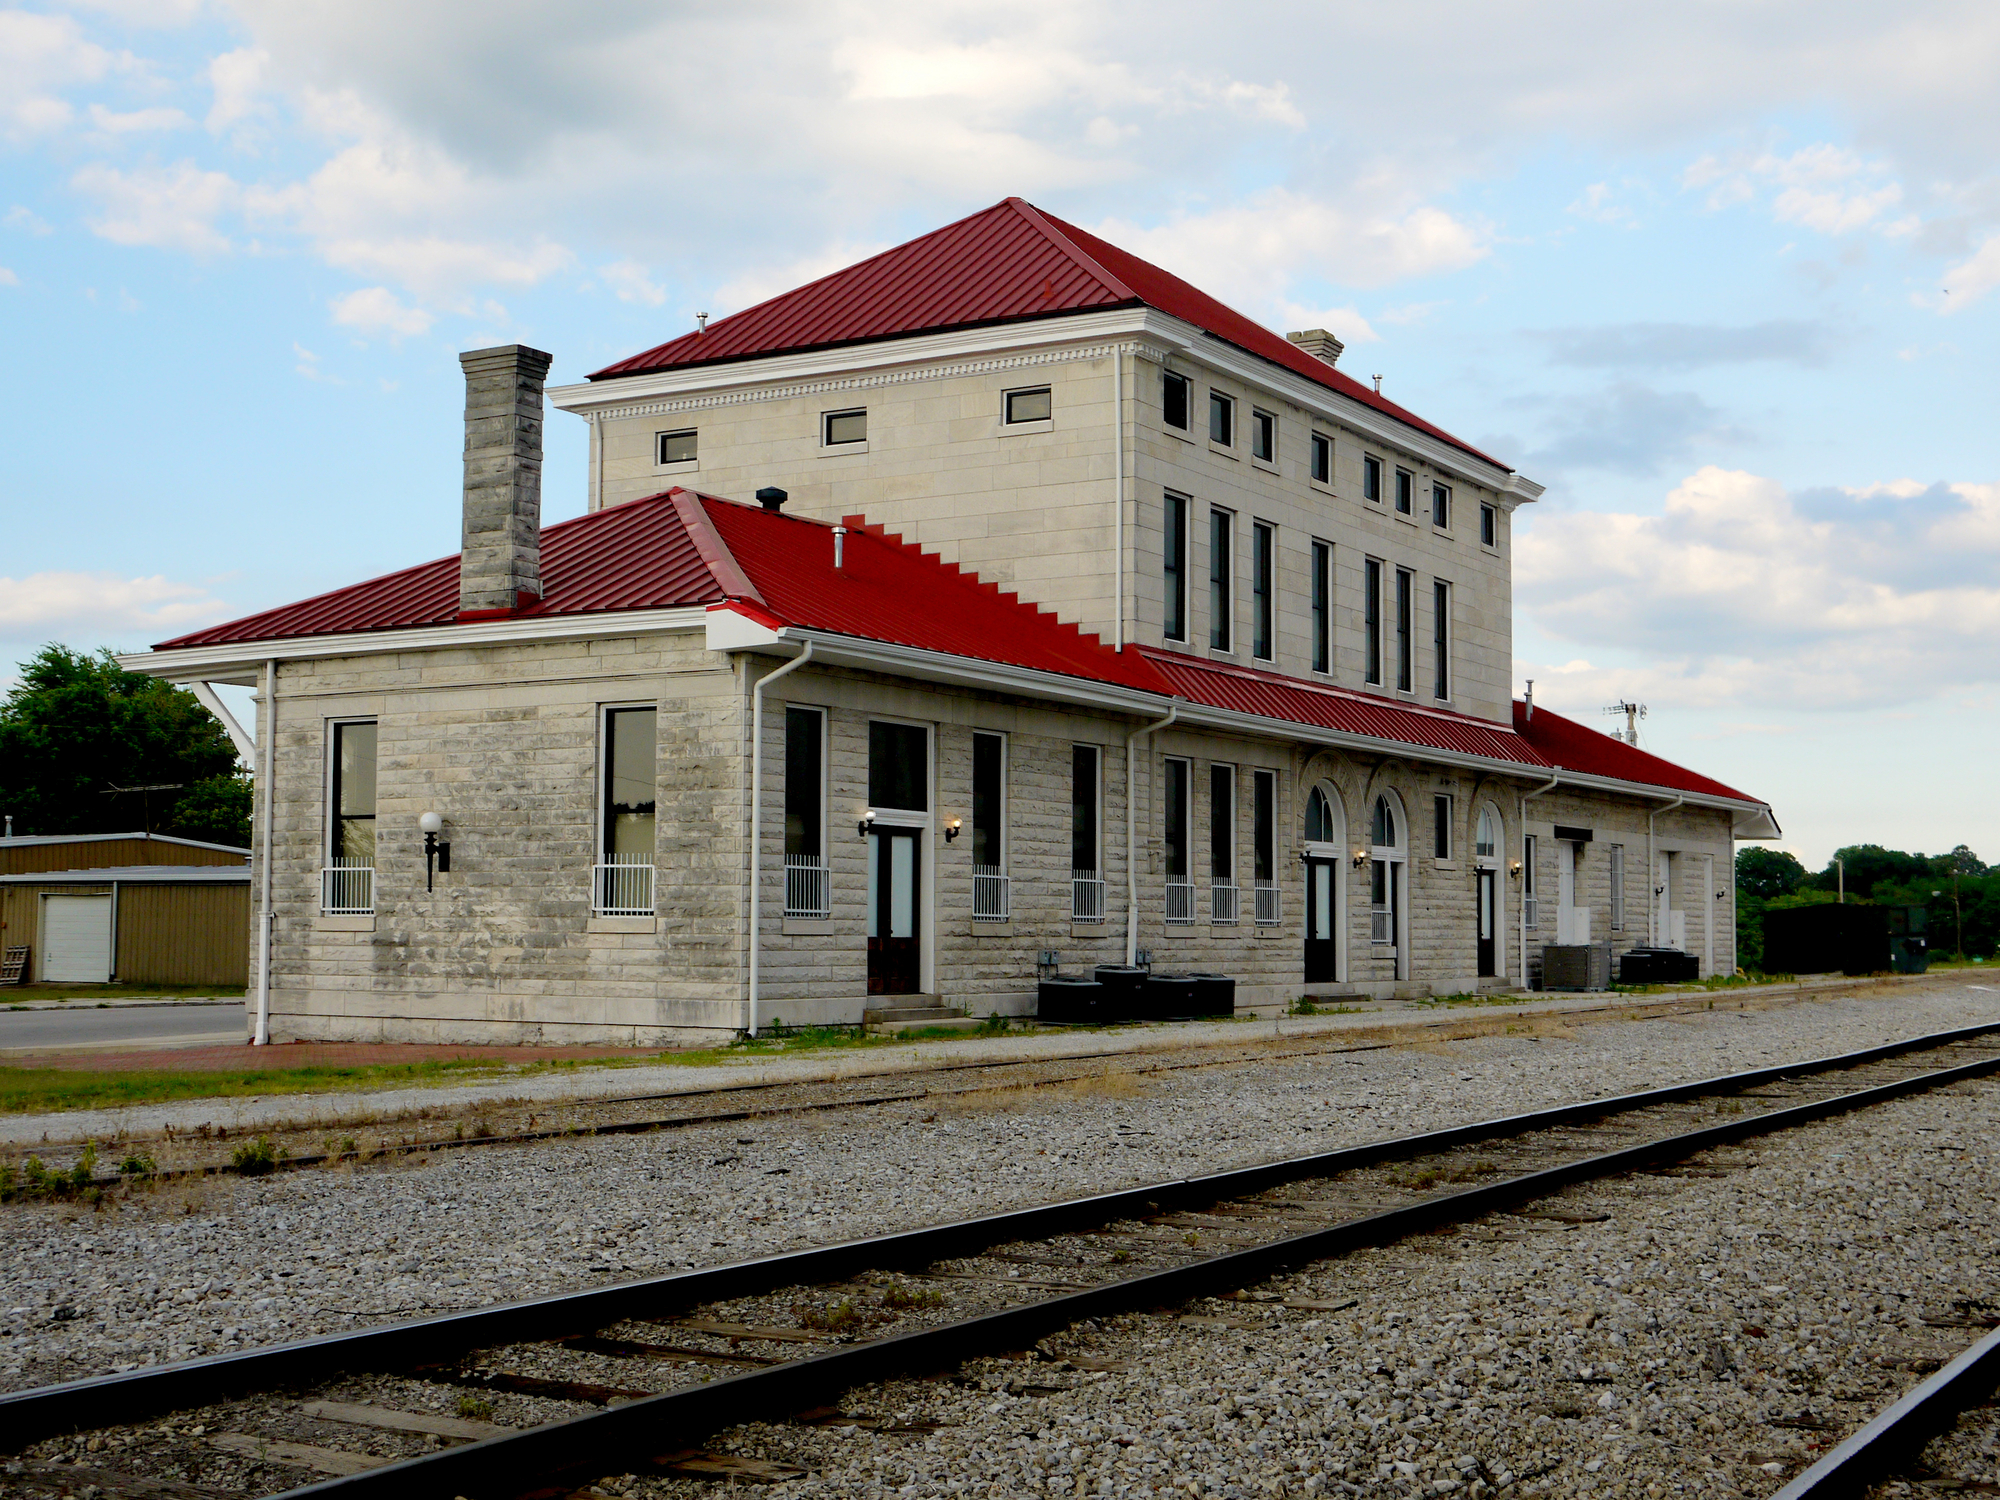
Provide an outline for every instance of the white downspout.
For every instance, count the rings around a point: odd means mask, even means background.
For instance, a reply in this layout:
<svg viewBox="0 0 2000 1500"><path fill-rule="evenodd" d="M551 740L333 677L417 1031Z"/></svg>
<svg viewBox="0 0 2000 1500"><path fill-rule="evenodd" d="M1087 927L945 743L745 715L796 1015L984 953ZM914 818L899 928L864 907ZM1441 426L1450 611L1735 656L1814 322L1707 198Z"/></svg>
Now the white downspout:
<svg viewBox="0 0 2000 1500"><path fill-rule="evenodd" d="M1136 787L1136 741L1139 736L1153 733L1174 723L1179 715L1176 703L1163 718L1154 723L1135 728L1126 737L1127 761L1127 851L1128 914L1125 963L1129 966L1136 962L1138 934L1138 907L1136 861L1136 832L1137 810Z"/></svg>
<svg viewBox="0 0 2000 1500"><path fill-rule="evenodd" d="M1520 797L1518 836L1522 839L1523 876L1521 894L1517 899L1518 940L1517 955L1520 968L1520 986L1525 989L1528 981L1526 954L1526 891L1533 878L1533 872L1526 867L1525 827L1527 801L1540 796L1553 789L1561 781L1558 773L1544 785Z"/></svg>
<svg viewBox="0 0 2000 1500"><path fill-rule="evenodd" d="M275 796L274 761L276 699L275 694L276 659L267 659L264 670L261 762L257 786L262 825L260 847L262 856L259 907L259 955L254 1045L269 1045L270 977L273 919L272 907L273 807Z"/></svg>
<svg viewBox="0 0 2000 1500"><path fill-rule="evenodd" d="M1648 947L1660 946L1660 937L1657 930L1660 901L1665 892L1655 884L1659 880L1655 840L1655 819L1658 814L1676 809L1686 801L1684 794L1649 812L1648 827L1648 855L1647 878L1649 907L1648 922Z"/></svg>
<svg viewBox="0 0 2000 1500"><path fill-rule="evenodd" d="M1114 649L1123 650L1123 524L1125 500L1125 457L1122 384L1122 351L1114 348L1114 445L1115 457L1114 500L1114 559L1115 593Z"/></svg>
<svg viewBox="0 0 2000 1500"><path fill-rule="evenodd" d="M800 655L758 680L753 689L753 721L749 920L750 926L748 992L748 1036L758 1036L760 991L761 911L761 846L763 773L762 736L765 690L767 686L809 662L813 654L813 643L807 640Z"/></svg>

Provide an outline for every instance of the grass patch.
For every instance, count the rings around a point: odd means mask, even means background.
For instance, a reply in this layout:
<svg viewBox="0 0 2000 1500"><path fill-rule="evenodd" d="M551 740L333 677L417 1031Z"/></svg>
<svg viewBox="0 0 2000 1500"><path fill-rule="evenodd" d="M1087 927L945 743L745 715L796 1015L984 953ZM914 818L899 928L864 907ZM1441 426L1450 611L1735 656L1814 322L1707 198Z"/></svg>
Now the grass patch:
<svg viewBox="0 0 2000 1500"><path fill-rule="evenodd" d="M1405 1002L1415 1007L1426 1009L1510 1005L1518 1005L1536 997L1515 994L1497 993L1456 992L1452 994L1412 1000Z"/></svg>
<svg viewBox="0 0 2000 1500"><path fill-rule="evenodd" d="M1627 995L1649 995L1726 990L1796 982L1796 975L1786 974L1739 973L1727 975L1712 975L1704 979L1657 985L1624 985L1613 982L1610 992Z"/></svg>
<svg viewBox="0 0 2000 1500"><path fill-rule="evenodd" d="M101 1071L0 1067L0 1113L27 1113L97 1108L201 1098L345 1091L380 1086L468 1081L534 1070L542 1065L515 1065L491 1060L469 1059L417 1063L243 1070L239 1072Z"/></svg>
<svg viewBox="0 0 2000 1500"><path fill-rule="evenodd" d="M1328 1004L1320 1002L1309 996L1302 995L1287 1007L1285 1015L1299 1017L1372 1013L1372 1007L1365 1005L1354 1005L1342 1003Z"/></svg>

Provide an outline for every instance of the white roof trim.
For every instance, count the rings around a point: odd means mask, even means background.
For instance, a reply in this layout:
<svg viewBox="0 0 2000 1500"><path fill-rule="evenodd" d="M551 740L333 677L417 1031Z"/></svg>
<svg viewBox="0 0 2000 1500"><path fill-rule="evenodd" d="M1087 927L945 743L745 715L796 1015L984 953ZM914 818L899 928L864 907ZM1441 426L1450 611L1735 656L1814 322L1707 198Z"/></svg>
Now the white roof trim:
<svg viewBox="0 0 2000 1500"><path fill-rule="evenodd" d="M0 876L0 885L44 885L184 883L240 884L249 882L252 872L248 864L239 866L129 866L26 872Z"/></svg>
<svg viewBox="0 0 2000 1500"><path fill-rule="evenodd" d="M20 835L0 839L0 848L8 848L124 840L147 840L184 847L207 849L241 855L248 859L252 851L246 847L225 845L139 831L134 832L69 835Z"/></svg>

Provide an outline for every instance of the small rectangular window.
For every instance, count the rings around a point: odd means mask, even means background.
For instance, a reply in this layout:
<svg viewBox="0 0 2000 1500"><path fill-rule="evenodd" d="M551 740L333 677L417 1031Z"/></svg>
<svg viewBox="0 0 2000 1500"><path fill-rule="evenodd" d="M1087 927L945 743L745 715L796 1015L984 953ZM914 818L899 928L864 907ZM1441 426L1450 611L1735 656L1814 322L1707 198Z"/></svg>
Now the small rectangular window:
<svg viewBox="0 0 2000 1500"><path fill-rule="evenodd" d="M928 810L927 789L927 736L924 727L876 721L869 722L869 802L871 807L921 812Z"/></svg>
<svg viewBox="0 0 2000 1500"><path fill-rule="evenodd" d="M1184 883L1189 879L1190 865L1189 830L1190 764L1187 760L1169 758L1163 762L1164 779L1163 832L1166 875L1169 882Z"/></svg>
<svg viewBox="0 0 2000 1500"><path fill-rule="evenodd" d="M1312 546L1312 669L1322 673L1330 671L1330 646L1332 545L1322 541L1313 541Z"/></svg>
<svg viewBox="0 0 2000 1500"><path fill-rule="evenodd" d="M697 458L697 431L693 428L657 434L657 464L664 465L693 461Z"/></svg>
<svg viewBox="0 0 2000 1500"><path fill-rule="evenodd" d="M788 860L818 858L823 854L825 790L824 785L824 714L818 709L787 706L785 718L785 854Z"/></svg>
<svg viewBox="0 0 2000 1500"><path fill-rule="evenodd" d="M1610 926L1613 931L1623 930L1625 919L1625 850L1623 844L1612 844L1609 849L1610 904L1611 909Z"/></svg>
<svg viewBox="0 0 2000 1500"><path fill-rule="evenodd" d="M1442 701L1450 697L1450 637L1451 593L1450 584L1437 579L1434 583L1433 611L1434 615L1434 697Z"/></svg>
<svg viewBox="0 0 2000 1500"><path fill-rule="evenodd" d="M1382 681L1381 599L1382 589L1382 562L1371 558L1364 563L1364 681L1379 685Z"/></svg>
<svg viewBox="0 0 2000 1500"><path fill-rule="evenodd" d="M1395 581L1395 618L1397 673L1397 688L1407 693L1413 689L1413 575L1409 570L1397 569Z"/></svg>
<svg viewBox="0 0 2000 1500"><path fill-rule="evenodd" d="M1226 886L1234 884L1235 836L1235 767L1214 763L1211 767L1210 819L1211 879L1213 884Z"/></svg>
<svg viewBox="0 0 2000 1500"><path fill-rule="evenodd" d="M1379 503L1382 499L1382 479L1383 467L1381 459L1367 455L1363 460L1363 498L1368 501Z"/></svg>
<svg viewBox="0 0 2000 1500"><path fill-rule="evenodd" d="M1164 498L1163 576L1165 599L1163 634L1168 640L1183 641L1187 640L1187 563L1188 541L1187 530L1189 502L1186 497L1168 493Z"/></svg>
<svg viewBox="0 0 2000 1500"><path fill-rule="evenodd" d="M658 774L656 759L656 709L649 707L610 709L605 712L603 846L606 864L621 863L615 856L644 856L642 862L650 862L655 852L655 817Z"/></svg>
<svg viewBox="0 0 2000 1500"><path fill-rule="evenodd" d="M1452 846L1452 819L1453 797L1448 794L1436 794L1434 798L1434 859L1441 861L1453 859Z"/></svg>
<svg viewBox="0 0 2000 1500"><path fill-rule="evenodd" d="M1253 593L1253 656L1268 661L1272 659L1274 647L1274 528L1266 523L1253 523L1252 589Z"/></svg>
<svg viewBox="0 0 2000 1500"><path fill-rule="evenodd" d="M1072 755L1072 853L1071 862L1074 878L1091 879L1100 878L1099 851L1100 789L1100 752L1097 746L1074 745Z"/></svg>
<svg viewBox="0 0 2000 1500"><path fill-rule="evenodd" d="M1191 386L1187 376L1167 371L1163 376L1163 424L1186 432L1190 426Z"/></svg>
<svg viewBox="0 0 2000 1500"><path fill-rule="evenodd" d="M1276 863L1276 772L1256 769L1253 773L1253 878L1259 885L1274 882Z"/></svg>
<svg viewBox="0 0 2000 1500"><path fill-rule="evenodd" d="M1052 395L1049 386L1008 392L1005 397L1005 422L1015 424L1050 420L1052 415Z"/></svg>
<svg viewBox="0 0 2000 1500"><path fill-rule="evenodd" d="M1310 438L1310 473L1312 481L1323 484L1331 484L1332 458L1332 439L1326 435L1315 433Z"/></svg>
<svg viewBox="0 0 2000 1500"><path fill-rule="evenodd" d="M1538 884L1536 875L1537 837L1533 835L1523 835L1522 889L1523 901L1523 917L1525 926L1532 929L1538 926Z"/></svg>
<svg viewBox="0 0 2000 1500"><path fill-rule="evenodd" d="M1276 446L1275 417L1270 413L1253 410L1251 436L1252 458L1268 463L1275 463Z"/></svg>
<svg viewBox="0 0 2000 1500"><path fill-rule="evenodd" d="M1210 546L1211 618L1211 649L1223 651L1231 650L1232 600L1232 551L1233 515L1223 510L1211 510Z"/></svg>
<svg viewBox="0 0 2000 1500"><path fill-rule="evenodd" d="M1451 492L1448 486L1434 483L1432 491L1432 523L1435 528L1448 529L1450 525L1450 512Z"/></svg>
<svg viewBox="0 0 2000 1500"><path fill-rule="evenodd" d="M981 868L998 873L1004 868L1005 764L1005 739L999 734L975 733L973 738L972 833L972 860L976 870Z"/></svg>
<svg viewBox="0 0 2000 1500"><path fill-rule="evenodd" d="M867 412L865 408L823 414L823 445L829 447L864 442L867 438Z"/></svg>
<svg viewBox="0 0 2000 1500"><path fill-rule="evenodd" d="M329 803L332 809L329 852L333 862L346 861L355 865L374 866L376 841L378 724L370 721L333 724L333 747Z"/></svg>
<svg viewBox="0 0 2000 1500"><path fill-rule="evenodd" d="M1497 510L1493 505L1482 504L1480 510L1481 543L1486 546L1497 546Z"/></svg>
<svg viewBox="0 0 2000 1500"><path fill-rule="evenodd" d="M1398 468L1395 475L1395 508L1398 514L1413 515L1414 475L1410 471Z"/></svg>
<svg viewBox="0 0 2000 1500"><path fill-rule="evenodd" d="M1225 447L1233 446L1233 401L1220 393L1211 391L1209 413L1209 441Z"/></svg>

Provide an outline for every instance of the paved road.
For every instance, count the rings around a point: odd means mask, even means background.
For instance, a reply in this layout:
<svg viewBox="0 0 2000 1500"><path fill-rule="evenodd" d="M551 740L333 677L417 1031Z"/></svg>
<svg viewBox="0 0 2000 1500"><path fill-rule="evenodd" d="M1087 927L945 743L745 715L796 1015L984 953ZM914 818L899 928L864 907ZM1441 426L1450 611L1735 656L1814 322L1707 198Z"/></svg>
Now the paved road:
<svg viewBox="0 0 2000 1500"><path fill-rule="evenodd" d="M244 1002L94 1008L84 1001L75 1008L10 1011L0 1008L0 1054L34 1050L128 1047L166 1047L206 1045L243 1038L246 1028Z"/></svg>

